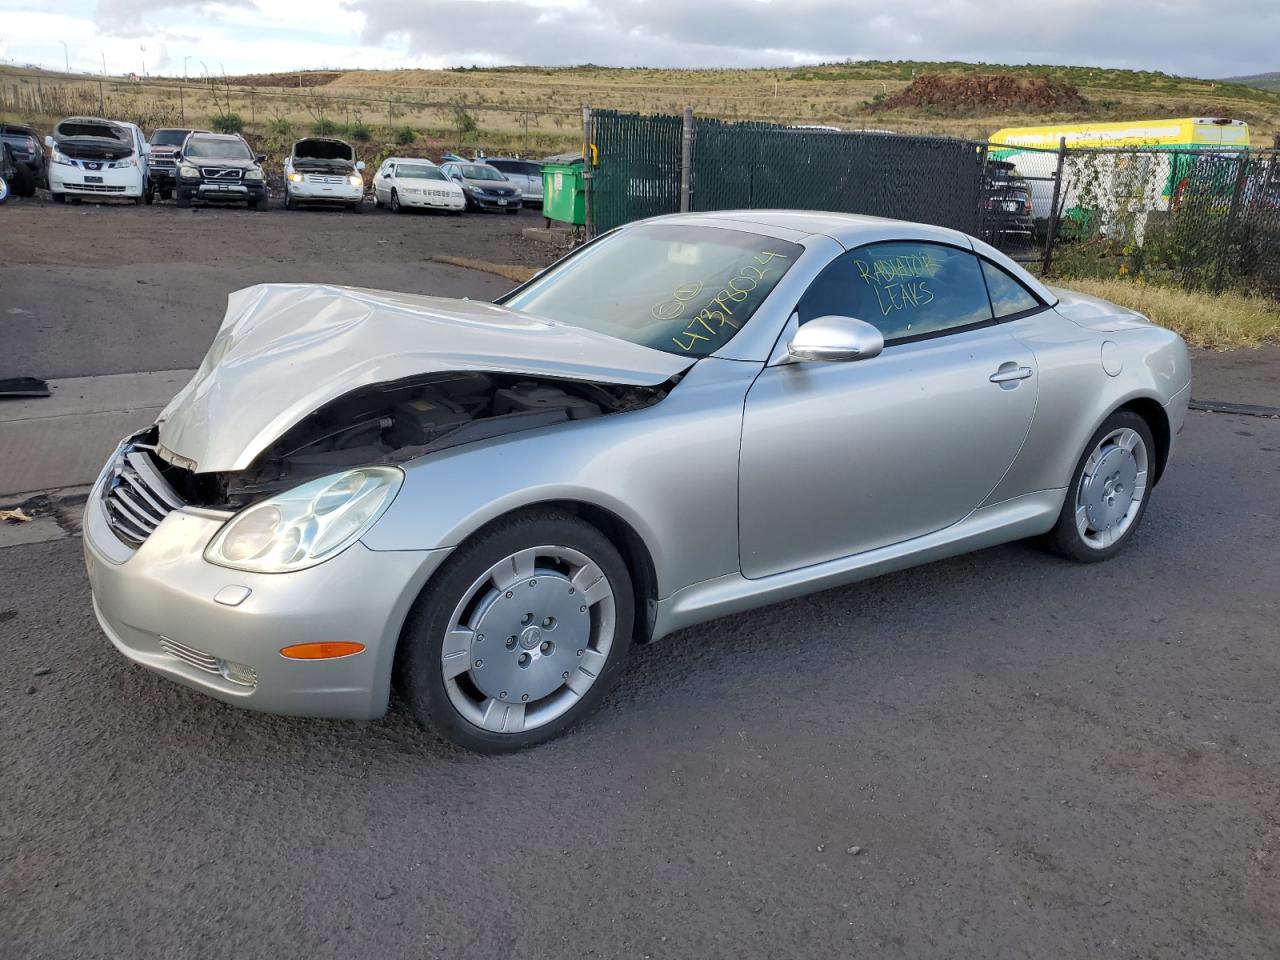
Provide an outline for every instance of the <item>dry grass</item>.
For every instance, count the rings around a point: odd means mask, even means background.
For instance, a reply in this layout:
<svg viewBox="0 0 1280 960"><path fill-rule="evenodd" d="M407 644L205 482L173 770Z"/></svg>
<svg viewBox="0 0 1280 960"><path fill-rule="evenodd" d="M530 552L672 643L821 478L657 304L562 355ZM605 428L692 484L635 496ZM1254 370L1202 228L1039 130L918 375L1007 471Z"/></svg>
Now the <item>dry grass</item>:
<svg viewBox="0 0 1280 960"><path fill-rule="evenodd" d="M436 255L429 258L435 262L481 271L497 275L518 283L523 283L531 278L538 272L538 268L514 265L502 264L471 258L445 255Z"/></svg>
<svg viewBox="0 0 1280 960"><path fill-rule="evenodd" d="M1280 343L1280 302L1261 297L1228 292L1214 295L1118 279L1079 279L1059 281L1061 286L1110 301L1140 312L1158 324L1179 333L1190 345L1218 350L1259 346L1264 343Z"/></svg>

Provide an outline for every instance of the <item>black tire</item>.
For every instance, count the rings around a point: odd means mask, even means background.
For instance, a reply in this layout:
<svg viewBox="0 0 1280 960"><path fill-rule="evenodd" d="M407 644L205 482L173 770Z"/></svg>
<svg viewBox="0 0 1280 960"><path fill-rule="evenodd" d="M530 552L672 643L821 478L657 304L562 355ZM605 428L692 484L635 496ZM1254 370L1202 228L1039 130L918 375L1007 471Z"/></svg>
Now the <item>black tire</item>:
<svg viewBox="0 0 1280 960"><path fill-rule="evenodd" d="M10 186L14 195L25 198L33 197L36 191L37 181L35 173L26 164L19 164L15 167L13 181Z"/></svg>
<svg viewBox="0 0 1280 960"><path fill-rule="evenodd" d="M1140 525L1150 500L1156 471L1157 450L1148 424L1140 415L1128 410L1120 410L1108 417L1087 443L1075 467L1061 513L1054 527L1043 539L1042 544L1054 553L1077 562L1090 563L1106 560L1125 548ZM1138 434L1145 449L1147 464L1143 496L1130 523L1114 542L1102 547L1090 544L1082 535L1077 525L1076 513L1086 466L1092 454L1105 437L1119 429L1129 429Z"/></svg>
<svg viewBox="0 0 1280 960"><path fill-rule="evenodd" d="M374 203L375 209L382 209L384 206L383 201L379 198L375 191L374 198Z"/></svg>
<svg viewBox="0 0 1280 960"><path fill-rule="evenodd" d="M402 694L415 718L460 746L483 753L502 753L520 750L561 735L597 707L622 672L632 641L634 601L628 567L615 546L595 527L574 515L553 510L532 510L495 523L462 545L427 585L406 621L397 655L397 681ZM484 730L463 716L449 699L442 666L443 643L455 609L478 578L502 559L528 547L548 544L563 546L582 553L601 569L613 591L614 632L606 659L594 682L566 712L542 725L513 735Z"/></svg>
<svg viewBox="0 0 1280 960"><path fill-rule="evenodd" d="M254 211L260 209L260 204L258 200L248 200L247 203L247 209Z"/></svg>
<svg viewBox="0 0 1280 960"><path fill-rule="evenodd" d="M283 205L284 209L289 210L295 209L295 205L292 199L290 192L286 189Z"/></svg>
<svg viewBox="0 0 1280 960"><path fill-rule="evenodd" d="M506 212L510 215L514 215L520 212L520 207L515 207L513 208L508 208Z"/></svg>
<svg viewBox="0 0 1280 960"><path fill-rule="evenodd" d="M190 195L179 190L176 195L176 205L181 208L187 208L191 206L191 200Z"/></svg>
<svg viewBox="0 0 1280 960"><path fill-rule="evenodd" d="M391 192L389 207L392 213L402 213L404 208L400 204L397 191L394 187Z"/></svg>
<svg viewBox="0 0 1280 960"><path fill-rule="evenodd" d="M6 204L12 192L8 178L0 175L0 205Z"/></svg>
<svg viewBox="0 0 1280 960"><path fill-rule="evenodd" d="M51 198L54 203L66 203L66 196L64 193L51 191Z"/></svg>
<svg viewBox="0 0 1280 960"><path fill-rule="evenodd" d="M348 208L351 213L357 214L361 214L363 210L363 200L359 201L355 201L348 205Z"/></svg>
<svg viewBox="0 0 1280 960"><path fill-rule="evenodd" d="M158 189L158 196L161 201L166 201L172 198L172 189L168 187L163 187Z"/></svg>

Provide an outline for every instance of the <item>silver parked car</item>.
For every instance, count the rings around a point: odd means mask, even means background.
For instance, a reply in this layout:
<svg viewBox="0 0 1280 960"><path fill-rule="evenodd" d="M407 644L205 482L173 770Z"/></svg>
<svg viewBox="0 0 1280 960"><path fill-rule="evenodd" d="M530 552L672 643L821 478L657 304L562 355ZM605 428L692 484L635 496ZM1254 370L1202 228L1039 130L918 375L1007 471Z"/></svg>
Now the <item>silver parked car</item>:
<svg viewBox="0 0 1280 960"><path fill-rule="evenodd" d="M752 211L665 217L630 225L593 241L494 304L317 285L262 285L237 292L201 368L149 429L124 441L99 476L85 512L84 547L97 617L114 645L133 661L232 704L289 714L370 719L385 712L394 682L415 716L470 749L506 751L554 737L596 705L622 670L629 649L700 621L1017 538L1038 537L1062 555L1084 562L1107 559L1132 540L1182 425L1189 395L1189 360L1182 340L1125 308L1046 287L988 245L946 228L838 214Z"/></svg>
<svg viewBox="0 0 1280 960"><path fill-rule="evenodd" d="M482 161L500 172L521 190L524 206L541 206L543 202L543 183L542 164L534 161L516 158L497 157L499 158L486 158Z"/></svg>

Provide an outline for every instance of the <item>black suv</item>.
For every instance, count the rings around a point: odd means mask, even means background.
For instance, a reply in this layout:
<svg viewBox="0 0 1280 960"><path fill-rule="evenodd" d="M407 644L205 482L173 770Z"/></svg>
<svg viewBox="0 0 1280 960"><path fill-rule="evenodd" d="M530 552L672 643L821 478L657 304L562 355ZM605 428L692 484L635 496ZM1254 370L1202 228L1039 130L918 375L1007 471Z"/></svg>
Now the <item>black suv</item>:
<svg viewBox="0 0 1280 960"><path fill-rule="evenodd" d="M190 206L193 201L212 203L245 202L250 209L266 208L267 192L263 167L264 155L256 155L241 135L192 133L185 139L177 161L176 202L179 207Z"/></svg>
<svg viewBox="0 0 1280 960"><path fill-rule="evenodd" d="M982 238L995 247L1002 249L1029 246L1033 241L1034 215L1032 193L1027 181L1015 171L1014 165L1007 161L990 161L987 166L987 175L982 195L981 206Z"/></svg>
<svg viewBox="0 0 1280 960"><path fill-rule="evenodd" d="M9 183L10 189L15 195L28 197L34 195L36 187L47 185L46 157L39 136L35 130L25 125L0 123L0 141L9 147L16 168L13 179Z"/></svg>

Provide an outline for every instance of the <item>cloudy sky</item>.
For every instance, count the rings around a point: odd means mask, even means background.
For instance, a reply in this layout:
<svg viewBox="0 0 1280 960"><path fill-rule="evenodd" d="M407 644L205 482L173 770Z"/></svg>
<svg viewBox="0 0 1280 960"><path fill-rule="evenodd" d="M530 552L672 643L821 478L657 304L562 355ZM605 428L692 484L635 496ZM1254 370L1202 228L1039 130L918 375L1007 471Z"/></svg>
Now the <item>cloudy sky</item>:
<svg viewBox="0 0 1280 960"><path fill-rule="evenodd" d="M305 68L597 63L607 65L708 67L789 65L847 59L911 59L1082 64L1154 69L1185 75L1212 77L1279 70L1280 0L970 0L493 0L0 0L0 60L85 70L132 71L170 74L235 73Z"/></svg>

